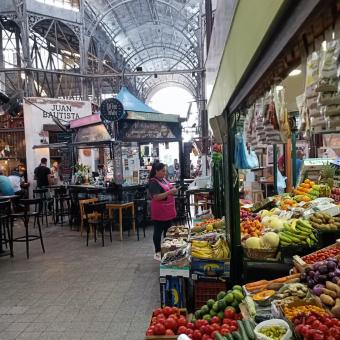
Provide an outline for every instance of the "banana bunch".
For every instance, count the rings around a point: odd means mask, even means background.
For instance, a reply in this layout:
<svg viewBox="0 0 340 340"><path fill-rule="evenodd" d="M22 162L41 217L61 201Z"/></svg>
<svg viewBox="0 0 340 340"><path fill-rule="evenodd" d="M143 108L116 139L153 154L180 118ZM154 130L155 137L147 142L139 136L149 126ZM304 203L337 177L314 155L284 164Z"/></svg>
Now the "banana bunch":
<svg viewBox="0 0 340 340"><path fill-rule="evenodd" d="M214 259L221 260L223 260L229 258L230 252L225 240L221 238L220 237L216 243L212 245L213 255Z"/></svg>
<svg viewBox="0 0 340 340"><path fill-rule="evenodd" d="M317 239L315 235L316 231L311 225L309 221L303 220L293 220L292 224L284 223L284 230L279 233L280 241L280 246L301 245L305 245L309 247L313 246L317 243Z"/></svg>
<svg viewBox="0 0 340 340"><path fill-rule="evenodd" d="M203 259L212 259L213 257L213 253L212 248L209 243L208 241L200 240L192 240L191 252L193 257Z"/></svg>

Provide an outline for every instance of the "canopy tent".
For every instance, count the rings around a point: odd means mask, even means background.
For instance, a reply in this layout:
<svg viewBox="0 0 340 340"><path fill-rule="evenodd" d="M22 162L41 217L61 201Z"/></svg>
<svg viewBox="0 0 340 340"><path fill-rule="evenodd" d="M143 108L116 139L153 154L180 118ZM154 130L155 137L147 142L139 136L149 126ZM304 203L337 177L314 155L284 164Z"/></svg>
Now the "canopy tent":
<svg viewBox="0 0 340 340"><path fill-rule="evenodd" d="M126 87L122 87L118 94L117 93L116 99L117 99L123 104L125 111L139 112L152 113L159 113L144 103L139 99L129 92L129 91Z"/></svg>

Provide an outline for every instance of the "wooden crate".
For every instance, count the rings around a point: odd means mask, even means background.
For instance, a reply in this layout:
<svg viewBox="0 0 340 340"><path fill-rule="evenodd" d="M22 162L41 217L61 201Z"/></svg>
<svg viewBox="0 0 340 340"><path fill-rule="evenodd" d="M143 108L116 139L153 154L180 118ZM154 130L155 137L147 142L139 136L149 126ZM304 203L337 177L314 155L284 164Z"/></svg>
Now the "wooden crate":
<svg viewBox="0 0 340 340"><path fill-rule="evenodd" d="M148 340L177 340L178 336L179 335L168 336L164 336L154 335L152 336L145 336L145 339ZM188 314L187 309L180 309L180 314L185 316L188 321ZM153 315L151 315L151 316L148 328L151 324L151 323Z"/></svg>
<svg viewBox="0 0 340 340"><path fill-rule="evenodd" d="M303 272L306 268L311 266L311 265L306 263L303 259L305 257L301 257L297 255L294 255L293 258L293 262L295 267L301 272ZM340 239L337 239L335 244L329 246L318 250L308 255L312 255L320 251L330 249L336 247L340 247Z"/></svg>

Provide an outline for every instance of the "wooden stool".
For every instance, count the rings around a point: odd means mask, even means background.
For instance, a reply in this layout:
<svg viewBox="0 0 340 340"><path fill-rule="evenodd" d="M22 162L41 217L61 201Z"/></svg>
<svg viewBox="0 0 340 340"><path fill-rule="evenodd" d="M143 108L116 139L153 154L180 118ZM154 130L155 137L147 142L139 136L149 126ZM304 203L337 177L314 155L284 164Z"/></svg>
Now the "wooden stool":
<svg viewBox="0 0 340 340"><path fill-rule="evenodd" d="M135 234L135 216L134 203L132 202L128 202L126 203L110 203L106 204L106 206L109 211L109 218L111 219L113 218L114 210L117 209L119 213L120 236L120 238L121 242L123 239L123 216L122 212L124 208L125 209L130 208L132 213L132 219L133 231Z"/></svg>
<svg viewBox="0 0 340 340"><path fill-rule="evenodd" d="M98 202L98 198L91 198L89 199L83 199L79 200L80 214L81 221L80 230L80 234L82 237L83 231L84 221L86 218L84 207L85 204L92 203L96 203ZM91 217L93 217L92 215Z"/></svg>
<svg viewBox="0 0 340 340"><path fill-rule="evenodd" d="M263 191L261 189L257 189L252 191L252 199L253 203L255 203L259 201L261 201L264 199L263 195Z"/></svg>

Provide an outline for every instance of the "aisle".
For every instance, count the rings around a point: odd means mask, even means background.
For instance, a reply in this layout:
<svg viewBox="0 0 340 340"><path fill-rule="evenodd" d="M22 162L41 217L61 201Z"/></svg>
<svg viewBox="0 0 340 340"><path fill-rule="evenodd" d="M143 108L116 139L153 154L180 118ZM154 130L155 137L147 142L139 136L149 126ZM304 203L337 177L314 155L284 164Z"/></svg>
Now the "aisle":
<svg viewBox="0 0 340 340"><path fill-rule="evenodd" d="M122 242L118 241L118 234L114 234L114 240L112 244L107 240L104 248L92 242L88 249L76 231L70 231L68 227L52 226L44 230L46 254L42 254L39 241L31 242L31 258L26 261L24 244L14 244L15 257L12 261L8 257L0 258L0 340L21 339L125 339L133 340L143 338L150 313L159 302L159 267L153 259L153 253L151 227L147 231L147 237L138 243L133 235Z"/></svg>

